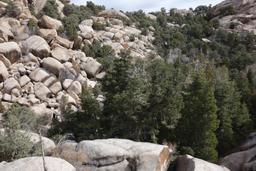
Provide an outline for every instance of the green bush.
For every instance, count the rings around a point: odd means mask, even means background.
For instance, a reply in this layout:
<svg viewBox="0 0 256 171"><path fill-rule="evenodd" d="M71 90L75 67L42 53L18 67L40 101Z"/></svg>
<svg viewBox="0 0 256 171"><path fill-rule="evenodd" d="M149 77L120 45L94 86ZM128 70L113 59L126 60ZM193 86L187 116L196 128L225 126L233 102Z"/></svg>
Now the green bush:
<svg viewBox="0 0 256 171"><path fill-rule="evenodd" d="M83 53L84 51L86 55L91 57L98 58L102 58L112 56L114 55L114 51L111 46L107 45L102 45L100 41L95 40L91 45L85 45L83 48Z"/></svg>
<svg viewBox="0 0 256 171"><path fill-rule="evenodd" d="M53 18L57 18L56 19L59 17L58 10L58 6L55 0L47 0L47 1L42 11L44 12L42 13Z"/></svg>
<svg viewBox="0 0 256 171"><path fill-rule="evenodd" d="M21 158L35 155L39 154L39 149L40 149L38 145L33 145L29 138L31 138L30 137L19 131L21 130L30 131L34 131L34 132L38 130L38 119L37 119L32 111L26 107L21 106L17 104L13 104L4 114L3 116L4 120L3 127L4 125L4 131L0 133L0 161L10 161Z"/></svg>
<svg viewBox="0 0 256 171"><path fill-rule="evenodd" d="M7 8L6 9L6 15L10 17L16 18L17 17L21 14L21 12L18 8L14 3L15 2L10 1L8 4Z"/></svg>
<svg viewBox="0 0 256 171"><path fill-rule="evenodd" d="M100 22L94 22L92 28L95 30L104 30L106 26L106 25Z"/></svg>

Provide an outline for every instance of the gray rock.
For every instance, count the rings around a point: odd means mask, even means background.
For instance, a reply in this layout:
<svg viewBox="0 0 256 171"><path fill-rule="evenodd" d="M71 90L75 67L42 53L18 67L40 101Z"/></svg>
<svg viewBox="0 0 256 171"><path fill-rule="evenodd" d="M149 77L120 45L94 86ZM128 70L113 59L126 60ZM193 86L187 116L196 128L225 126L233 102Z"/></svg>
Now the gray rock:
<svg viewBox="0 0 256 171"><path fill-rule="evenodd" d="M47 57L50 53L50 48L48 44L42 37L35 35L34 35L30 37L25 41L23 43L23 48L25 49L24 51L32 52L35 56L42 57Z"/></svg>
<svg viewBox="0 0 256 171"><path fill-rule="evenodd" d="M6 57L13 63L19 60L21 56L21 50L19 46L16 42L7 42L5 43L0 43L0 54L2 54Z"/></svg>
<svg viewBox="0 0 256 171"><path fill-rule="evenodd" d="M45 15L41 18L41 22L40 23L42 26L43 27L47 29L53 29L57 30L63 26L61 21L58 20L50 17L46 15Z"/></svg>
<svg viewBox="0 0 256 171"><path fill-rule="evenodd" d="M0 166L0 170L7 171L44 171L43 162L43 161L42 157L28 157L26 158L22 158L9 163L4 164ZM45 157L45 160L47 171L76 171L76 169L70 164L64 160L57 158L49 157Z"/></svg>
<svg viewBox="0 0 256 171"><path fill-rule="evenodd" d="M102 139L104 140L82 141L79 143L69 142L65 142L61 144L57 147L58 155L62 158L70 162L79 170L87 170L107 171L131 171L136 169L136 171L166 171L170 161L171 152L167 146L165 146L147 143L138 143L133 141L121 139Z"/></svg>
<svg viewBox="0 0 256 171"><path fill-rule="evenodd" d="M25 75L21 77L20 76L19 83L22 88L24 86L32 80L26 75Z"/></svg>
<svg viewBox="0 0 256 171"><path fill-rule="evenodd" d="M6 80L5 79L4 86L4 92L9 93L11 93L12 89L17 88L17 89L21 89L19 84L17 80L12 77L10 78Z"/></svg>
<svg viewBox="0 0 256 171"><path fill-rule="evenodd" d="M59 47L54 48L51 53L54 58L61 62L66 62L70 60L71 56L69 52L66 48L64 48L57 46Z"/></svg>
<svg viewBox="0 0 256 171"><path fill-rule="evenodd" d="M73 81L67 90L67 92L72 94L73 93L78 94L76 95L80 95L82 92L82 87L80 83L81 82L75 81L74 82Z"/></svg>
<svg viewBox="0 0 256 171"><path fill-rule="evenodd" d="M49 96L51 93L51 91L42 83L35 83L34 88L35 93L36 97L42 100L46 100Z"/></svg>
<svg viewBox="0 0 256 171"><path fill-rule="evenodd" d="M31 72L29 76L33 81L40 82L48 78L50 75L48 72L41 68L37 68L37 69Z"/></svg>
<svg viewBox="0 0 256 171"><path fill-rule="evenodd" d="M221 166L198 159L188 155L183 156L179 157L178 157L176 161L176 171L230 171L230 170L222 166Z"/></svg>
<svg viewBox="0 0 256 171"><path fill-rule="evenodd" d="M7 69L5 65L1 60L0 62L0 82L3 82L8 78L9 74Z"/></svg>
<svg viewBox="0 0 256 171"><path fill-rule="evenodd" d="M59 76L59 73L62 68L64 68L63 64L62 64L57 60L53 58L49 57L48 58L44 58L42 62L42 64L44 68L57 76Z"/></svg>
<svg viewBox="0 0 256 171"><path fill-rule="evenodd" d="M86 57L82 63L81 64L81 69L85 70L87 74L91 75L92 76L96 76L97 72L98 74L100 70L101 70L102 66L99 62L91 57Z"/></svg>
<svg viewBox="0 0 256 171"><path fill-rule="evenodd" d="M60 82L58 82L60 81L56 82L49 87L49 88L53 94L56 94L62 90L62 86Z"/></svg>

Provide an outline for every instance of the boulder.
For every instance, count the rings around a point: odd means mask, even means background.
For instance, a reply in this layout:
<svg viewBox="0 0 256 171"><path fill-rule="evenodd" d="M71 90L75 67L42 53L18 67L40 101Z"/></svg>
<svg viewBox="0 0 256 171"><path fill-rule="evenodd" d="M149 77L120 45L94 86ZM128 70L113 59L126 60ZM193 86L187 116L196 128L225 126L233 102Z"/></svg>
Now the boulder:
<svg viewBox="0 0 256 171"><path fill-rule="evenodd" d="M29 83L31 80L27 75L23 75L25 76L20 77L19 82L20 86L22 87Z"/></svg>
<svg viewBox="0 0 256 171"><path fill-rule="evenodd" d="M30 73L29 77L34 81L39 82L41 82L49 77L50 75L48 72L41 68L38 68L36 69Z"/></svg>
<svg viewBox="0 0 256 171"><path fill-rule="evenodd" d="M42 57L47 57L50 53L50 48L48 44L42 37L35 35L34 35L30 37L25 41L23 43L23 48L27 50L26 51L32 52L35 56L41 57L44 58Z"/></svg>
<svg viewBox="0 0 256 171"><path fill-rule="evenodd" d="M56 146L53 140L49 139L50 138L44 137L42 135L42 142L44 147L44 151L46 155L51 154L56 147ZM40 138L39 134L31 132L21 130L18 132L20 132L26 136L29 137L30 141L34 144L40 143Z"/></svg>
<svg viewBox="0 0 256 171"><path fill-rule="evenodd" d="M232 171L246 171L255 170L255 166L256 166L255 162L256 162L255 156L256 152L256 133L252 133L245 142L245 143L241 145L240 149L241 151L236 152L227 156L222 159L221 164L222 165L228 168Z"/></svg>
<svg viewBox="0 0 256 171"><path fill-rule="evenodd" d="M49 109L47 108L45 103L40 103L42 104L37 104L29 108L36 114L36 116L39 118L43 118L44 123L42 124L49 125L51 123L53 116L53 112ZM32 99L33 98L34 98L33 100L35 100L35 98L36 97L30 97L31 101Z"/></svg>
<svg viewBox="0 0 256 171"><path fill-rule="evenodd" d="M58 37L57 36L57 31L54 29L39 29L38 31L38 35L42 37L47 40L47 39L52 38Z"/></svg>
<svg viewBox="0 0 256 171"><path fill-rule="evenodd" d="M61 62L65 62L70 61L68 60L72 57L71 56L69 52L66 48L63 48L58 46L54 48L51 53L54 58Z"/></svg>
<svg viewBox="0 0 256 171"><path fill-rule="evenodd" d="M73 81L67 90L67 92L71 94L74 93L78 95L80 95L82 92L82 85L79 83L81 82L75 81L74 82Z"/></svg>
<svg viewBox="0 0 256 171"><path fill-rule="evenodd" d="M6 81L5 79L4 86L4 92L9 93L15 88L20 89L20 86L18 82L15 78L12 77L8 79Z"/></svg>
<svg viewBox="0 0 256 171"><path fill-rule="evenodd" d="M188 155L184 155L186 156L181 156L176 159L175 166L175 171L230 171L230 170L222 166L221 166L211 163L208 162Z"/></svg>
<svg viewBox="0 0 256 171"><path fill-rule="evenodd" d="M114 10L115 9L111 9L109 10L105 10L100 12L98 15L99 16L107 18L120 18L120 17L125 19L128 20L129 20L129 16L128 18L125 14L120 11Z"/></svg>
<svg viewBox="0 0 256 171"><path fill-rule="evenodd" d="M49 57L48 58L44 58L42 62L42 64L45 69L58 76L61 69L64 68L63 64L62 64L57 60L53 58Z"/></svg>
<svg viewBox="0 0 256 171"><path fill-rule="evenodd" d="M73 48L74 42L73 41L69 41L68 39L63 38L59 36L57 36L54 41L54 43L56 43L64 47L69 49Z"/></svg>
<svg viewBox="0 0 256 171"><path fill-rule="evenodd" d="M11 65L11 64L10 60L5 57L4 55L0 54L0 62L1 60L8 69Z"/></svg>
<svg viewBox="0 0 256 171"><path fill-rule="evenodd" d="M41 19L41 23L40 21L41 26L47 29L53 29L57 30L63 26L61 21L58 20L53 18L46 15L44 15Z"/></svg>
<svg viewBox="0 0 256 171"><path fill-rule="evenodd" d="M88 57L84 58L82 62L80 67L85 71L86 71L86 73L92 76L96 76L97 72L98 74L100 70L101 70L102 66L99 62L91 57Z"/></svg>
<svg viewBox="0 0 256 171"><path fill-rule="evenodd" d="M42 100L46 100L49 96L51 93L51 92L44 84L39 82L40 83L35 83L34 88L35 93L36 97Z"/></svg>
<svg viewBox="0 0 256 171"><path fill-rule="evenodd" d="M166 171L170 161L171 152L167 146L159 145L155 144L135 142L133 141L121 139L102 139L104 140L82 141L78 143L68 141L61 144L57 147L57 151L60 157L70 162L79 170L86 170L113 171L131 171L136 169L136 171Z"/></svg>
<svg viewBox="0 0 256 171"><path fill-rule="evenodd" d="M32 3L33 1L33 6L35 14L38 14L44 7L47 1L48 0L33 0Z"/></svg>
<svg viewBox="0 0 256 171"><path fill-rule="evenodd" d="M3 164L0 165L0 170L7 171L43 171L45 170L43 166L43 161L42 157L29 157L25 158L22 158L9 163ZM76 170L71 164L64 160L57 158L49 157L45 157L45 165L47 169L47 171L76 171Z"/></svg>
<svg viewBox="0 0 256 171"><path fill-rule="evenodd" d="M0 54L2 54L6 57L13 63L19 60L21 56L21 50L19 46L16 42L7 42L5 43L0 43Z"/></svg>
<svg viewBox="0 0 256 171"><path fill-rule="evenodd" d="M53 94L56 94L62 90L62 86L60 82L58 81L56 82L49 87L49 88Z"/></svg>
<svg viewBox="0 0 256 171"><path fill-rule="evenodd" d="M5 65L1 60L0 62L0 82L3 82L8 78L9 74L7 69Z"/></svg>

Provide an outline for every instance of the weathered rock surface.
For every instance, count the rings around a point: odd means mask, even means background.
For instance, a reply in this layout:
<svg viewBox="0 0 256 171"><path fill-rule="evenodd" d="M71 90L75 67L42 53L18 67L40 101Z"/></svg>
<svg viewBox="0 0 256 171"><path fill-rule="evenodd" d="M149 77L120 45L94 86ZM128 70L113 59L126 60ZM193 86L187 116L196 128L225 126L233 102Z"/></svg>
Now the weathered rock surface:
<svg viewBox="0 0 256 171"><path fill-rule="evenodd" d="M6 80L8 78L9 74L7 69L5 65L1 60L0 63L0 82L2 82Z"/></svg>
<svg viewBox="0 0 256 171"><path fill-rule="evenodd" d="M34 35L34 36L29 37L26 41L23 42L23 48L27 49L27 51L32 52L35 56L42 57L47 57L50 53L50 48L48 44L42 37Z"/></svg>
<svg viewBox="0 0 256 171"><path fill-rule="evenodd" d="M256 160L255 156L256 152L256 133L252 133L245 142L240 148L241 151L231 154L225 157L221 162L222 165L227 167L228 168L232 171L248 171L255 170L256 166Z"/></svg>
<svg viewBox="0 0 256 171"><path fill-rule="evenodd" d="M41 18L41 22L40 23L42 26L43 27L47 29L53 29L58 30L61 26L62 28L62 22L56 19L50 17L46 15L45 15Z"/></svg>
<svg viewBox="0 0 256 171"><path fill-rule="evenodd" d="M256 20L256 5L255 0L225 0L213 8L213 13L219 20L220 26L221 26L231 31L248 31L253 33L256 34L256 24L255 26ZM226 16L221 16L221 12L225 11L228 7L232 8L234 13Z"/></svg>
<svg viewBox="0 0 256 171"><path fill-rule="evenodd" d="M9 163L4 164L0 165L0 170L5 171L44 171L43 162L43 161L42 157L28 157L26 158L22 158ZM64 160L57 158L49 157L45 157L45 162L47 170L48 171L76 171L76 170L71 164Z"/></svg>
<svg viewBox="0 0 256 171"><path fill-rule="evenodd" d="M6 57L13 63L20 59L21 55L21 50L19 46L16 42L8 42L4 43L0 43L0 54L6 55L4 56Z"/></svg>
<svg viewBox="0 0 256 171"><path fill-rule="evenodd" d="M193 157L188 155L184 155L186 156L181 156L176 159L175 164L175 169L171 170L173 171L231 171L223 166L221 166L196 158ZM172 169L168 169L170 170Z"/></svg>
<svg viewBox="0 0 256 171"><path fill-rule="evenodd" d="M60 157L68 161L74 165L78 170L86 170L109 171L131 171L135 169L138 171L165 171L168 167L170 161L171 153L170 149L166 146L147 143L134 142L129 140L119 139L107 139L103 140L83 141L79 143L71 142L65 142L56 148Z"/></svg>
<svg viewBox="0 0 256 171"><path fill-rule="evenodd" d="M97 76L96 75L101 69L102 65L94 59L91 57L86 57L86 59L85 57L83 61L82 59L81 68L82 69L86 71L86 73L87 73L93 76Z"/></svg>
<svg viewBox="0 0 256 171"><path fill-rule="evenodd" d="M64 68L63 64L62 64L57 60L53 58L49 57L48 58L44 58L42 62L42 64L45 69L58 76L61 69Z"/></svg>

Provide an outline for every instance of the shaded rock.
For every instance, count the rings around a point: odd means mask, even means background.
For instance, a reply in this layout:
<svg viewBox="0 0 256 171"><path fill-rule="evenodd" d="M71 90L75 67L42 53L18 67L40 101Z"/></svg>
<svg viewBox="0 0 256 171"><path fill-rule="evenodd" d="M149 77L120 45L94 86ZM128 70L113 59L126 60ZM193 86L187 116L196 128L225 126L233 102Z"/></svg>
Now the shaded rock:
<svg viewBox="0 0 256 171"><path fill-rule="evenodd" d="M78 94L76 95L80 95L82 92L82 85L79 83L81 82L75 81L74 82L73 81L67 90L67 92L72 94L73 93Z"/></svg>
<svg viewBox="0 0 256 171"><path fill-rule="evenodd" d="M36 56L43 57L47 57L50 53L50 48L48 44L42 37L35 35L34 35L30 37L25 41L23 43L23 48L28 50L25 50L31 52Z"/></svg>
<svg viewBox="0 0 256 171"><path fill-rule="evenodd" d="M40 103L42 104L38 104L31 107L30 108L36 115L39 118L43 118L42 122L43 121L44 121L43 124L45 125L49 125L52 121L53 116L53 112L49 109L47 108L45 103Z"/></svg>
<svg viewBox="0 0 256 171"><path fill-rule="evenodd" d="M19 89L20 89L20 86L17 80L12 77L10 78L6 80L5 79L4 86L4 91L8 93L10 93L12 89L16 88Z"/></svg>
<svg viewBox="0 0 256 171"><path fill-rule="evenodd" d="M56 82L49 87L49 88L53 94L56 94L62 90L62 86L60 82L58 82L60 81Z"/></svg>
<svg viewBox="0 0 256 171"><path fill-rule="evenodd" d="M21 50L19 46L16 42L7 42L5 43L0 43L0 54L2 54L6 57L13 63L20 59L21 55Z"/></svg>
<svg viewBox="0 0 256 171"><path fill-rule="evenodd" d="M11 65L11 64L10 60L5 57L4 55L0 54L0 62L1 60L8 69Z"/></svg>
<svg viewBox="0 0 256 171"><path fill-rule="evenodd" d="M65 62L69 61L69 60L71 57L68 50L64 48L60 47L57 47L53 49L51 53L54 58L61 62Z"/></svg>
<svg viewBox="0 0 256 171"><path fill-rule="evenodd" d="M52 38L58 37L57 36L57 31L54 29L39 29L38 31L38 35L42 37L47 40L47 39Z"/></svg>
<svg viewBox="0 0 256 171"><path fill-rule="evenodd" d="M63 82L63 88L66 90L69 88L73 81L74 80L69 79L65 79Z"/></svg>
<svg viewBox="0 0 256 171"><path fill-rule="evenodd" d="M43 137L42 135L42 142L44 147L44 151L46 155L48 155L52 153L52 152L56 147L55 142L50 139L46 137ZM23 133L25 136L29 137L30 141L34 144L36 144L40 143L40 136L36 133L20 130L19 132Z"/></svg>
<svg viewBox="0 0 256 171"><path fill-rule="evenodd" d="M199 159L193 157L188 155L184 155L186 156L181 156L176 159L175 167L176 167L175 171L229 171L229 169L225 168L226 167L215 165L217 164L210 163L206 161Z"/></svg>
<svg viewBox="0 0 256 171"><path fill-rule="evenodd" d="M48 0L33 0L32 3L33 1L33 6L35 14L38 14L44 7L47 1Z"/></svg>
<svg viewBox="0 0 256 171"><path fill-rule="evenodd" d="M42 27L49 29L53 29L57 30L61 27L63 26L61 21L58 20L53 18L46 15L44 15L41 19L40 25L41 23Z"/></svg>
<svg viewBox="0 0 256 171"><path fill-rule="evenodd" d="M116 18L114 17L119 18L120 17L125 19L129 20L129 19L125 14L120 11L119 11L112 9L110 10L106 10L102 11L97 15L99 16L109 18Z"/></svg>
<svg viewBox="0 0 256 171"><path fill-rule="evenodd" d="M57 60L53 58L49 57L48 58L44 58L42 62L43 67L52 73L53 73L58 76L61 69L64 68L63 64L62 64Z"/></svg>
<svg viewBox="0 0 256 171"><path fill-rule="evenodd" d="M43 81L44 80L50 76L50 74L48 72L41 68L38 68L36 69L30 73L29 77L34 81L39 82Z"/></svg>
<svg viewBox="0 0 256 171"><path fill-rule="evenodd" d="M74 43L73 41L69 41L68 39L63 38L59 36L58 36L54 39L54 43L56 43L66 48L71 49L73 47Z"/></svg>
<svg viewBox="0 0 256 171"><path fill-rule="evenodd" d="M25 158L22 158L9 163L4 164L0 166L0 170L9 171L19 171L23 170L24 171L44 171L43 162L43 161L42 157L29 157ZM69 163L64 160L57 158L49 157L45 157L45 162L47 170L48 171L76 171L76 169Z"/></svg>
<svg viewBox="0 0 256 171"><path fill-rule="evenodd" d="M255 169L255 164L256 158L255 160L256 148L256 133L254 133L250 135L244 144L240 147L241 151L237 152L234 153L227 156L222 159L221 164L222 165L228 168L232 171L252 170Z"/></svg>
<svg viewBox="0 0 256 171"><path fill-rule="evenodd" d="M35 83L34 88L35 93L36 97L42 100L46 100L48 98L51 93L51 91L42 83Z"/></svg>
<svg viewBox="0 0 256 171"><path fill-rule="evenodd" d="M25 75L21 77L20 76L19 83L21 87L22 87L26 85L26 84L30 82L30 78L26 75Z"/></svg>
<svg viewBox="0 0 256 171"><path fill-rule="evenodd" d="M2 61L0 61L0 82L1 82L5 81L8 77L9 75L8 71L6 67Z"/></svg>
<svg viewBox="0 0 256 171"><path fill-rule="evenodd" d="M91 57L88 57L84 58L84 59L81 64L81 69L85 70L87 74L91 75L92 76L96 76L96 75L101 69L102 65L96 60Z"/></svg>

